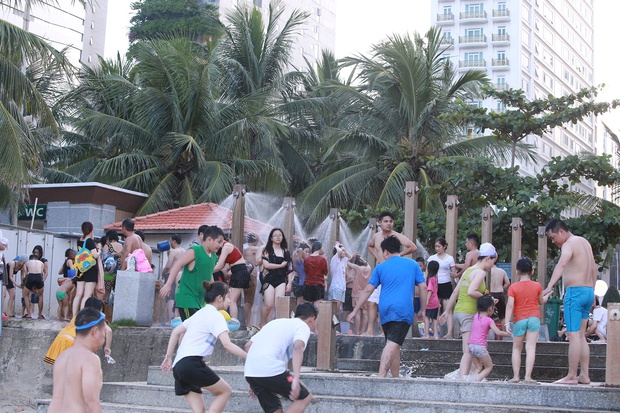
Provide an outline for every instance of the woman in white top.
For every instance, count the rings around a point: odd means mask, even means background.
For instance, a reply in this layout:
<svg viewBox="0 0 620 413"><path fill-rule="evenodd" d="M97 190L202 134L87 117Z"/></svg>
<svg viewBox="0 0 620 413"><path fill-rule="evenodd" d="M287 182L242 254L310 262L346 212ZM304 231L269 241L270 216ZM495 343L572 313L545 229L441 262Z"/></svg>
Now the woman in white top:
<svg viewBox="0 0 620 413"><path fill-rule="evenodd" d="M437 274L438 282L438 297L441 301L442 307L445 308L447 300L449 300L453 290L452 280L458 277L456 270L456 265L453 257L445 252L447 248L448 244L445 238L441 237L436 239L434 247L435 247L436 253L428 258L428 261L435 261L439 263L439 269ZM446 336L443 338L452 338L453 330L453 318L451 314L448 314L447 325L448 323L448 330Z"/></svg>
<svg viewBox="0 0 620 413"><path fill-rule="evenodd" d="M248 353L231 342L228 333L228 326L223 314L218 311L228 309L230 304L229 287L226 283L205 281L203 285L206 291L204 299L207 305L198 311L173 330L168 345L166 356L161 366L163 371L173 371L175 382L175 395L183 395L194 413L207 411L202 395L201 387L207 389L215 396L208 410L210 412L222 412L232 394L231 386L208 367L203 361L203 357L211 354L218 339L229 353L245 359ZM172 355L181 337L182 339L173 362Z"/></svg>

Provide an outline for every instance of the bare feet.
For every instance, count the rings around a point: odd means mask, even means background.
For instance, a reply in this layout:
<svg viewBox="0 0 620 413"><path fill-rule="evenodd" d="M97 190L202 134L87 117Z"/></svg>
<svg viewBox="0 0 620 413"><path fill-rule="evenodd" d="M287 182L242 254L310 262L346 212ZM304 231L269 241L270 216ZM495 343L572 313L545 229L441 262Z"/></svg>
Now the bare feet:
<svg viewBox="0 0 620 413"><path fill-rule="evenodd" d="M581 375L580 374L577 378L578 383L581 384L590 384L590 380L589 377L585 377Z"/></svg>
<svg viewBox="0 0 620 413"><path fill-rule="evenodd" d="M520 381L520 379L518 378L513 378L509 380L508 379L508 383L519 383Z"/></svg>
<svg viewBox="0 0 620 413"><path fill-rule="evenodd" d="M533 384L537 385L541 384L537 381L530 378L529 379L525 379L524 382L526 384Z"/></svg>
<svg viewBox="0 0 620 413"><path fill-rule="evenodd" d="M576 385L578 384L578 380L577 379L573 379L566 377L563 378L552 383L555 384L572 385Z"/></svg>

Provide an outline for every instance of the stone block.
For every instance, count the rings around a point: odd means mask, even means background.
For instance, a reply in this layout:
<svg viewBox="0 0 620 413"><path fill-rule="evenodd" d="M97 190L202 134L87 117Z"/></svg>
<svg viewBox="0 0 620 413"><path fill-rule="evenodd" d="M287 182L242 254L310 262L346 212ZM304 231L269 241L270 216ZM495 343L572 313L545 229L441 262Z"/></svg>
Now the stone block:
<svg viewBox="0 0 620 413"><path fill-rule="evenodd" d="M122 271L118 270L116 282L113 317L113 322L124 319L128 319L135 320L139 326L151 326L153 322L154 296L156 276L152 273L142 273L134 271Z"/></svg>

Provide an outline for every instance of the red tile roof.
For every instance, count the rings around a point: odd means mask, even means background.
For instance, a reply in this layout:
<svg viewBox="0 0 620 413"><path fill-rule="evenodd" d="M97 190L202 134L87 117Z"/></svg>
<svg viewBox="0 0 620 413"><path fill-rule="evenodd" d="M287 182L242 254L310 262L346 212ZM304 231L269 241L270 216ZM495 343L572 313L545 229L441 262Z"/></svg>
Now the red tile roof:
<svg viewBox="0 0 620 413"><path fill-rule="evenodd" d="M232 210L220 206L214 203L202 203L156 213L134 218L136 230L151 231L190 230L195 231L202 225L215 225L226 231L231 231L232 215ZM244 232L251 232L263 235L267 235L271 229L271 226L245 216ZM112 229L120 231L121 227L121 221L103 227L106 231Z"/></svg>

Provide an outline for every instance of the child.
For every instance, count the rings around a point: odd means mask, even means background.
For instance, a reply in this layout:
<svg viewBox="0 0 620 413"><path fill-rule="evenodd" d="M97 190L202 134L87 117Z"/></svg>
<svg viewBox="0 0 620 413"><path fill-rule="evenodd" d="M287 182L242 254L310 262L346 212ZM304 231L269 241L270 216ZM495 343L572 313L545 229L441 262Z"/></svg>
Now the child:
<svg viewBox="0 0 620 413"><path fill-rule="evenodd" d="M419 287L420 286L416 285L414 291L414 320L416 319L421 308ZM418 263L422 272L426 274L426 265L425 261L423 257L418 257L414 260Z"/></svg>
<svg viewBox="0 0 620 413"><path fill-rule="evenodd" d="M507 337L512 335L498 329L491 317L495 311L493 297L484 295L477 299L477 312L474 317L469 344L468 346L472 357L472 361L478 371L483 367L485 368L476 376L476 381L481 381L489 376L493 368L493 364L487 348L488 348L487 338L489 330L493 330L496 335Z"/></svg>
<svg viewBox="0 0 620 413"><path fill-rule="evenodd" d="M437 292L438 294L438 282L437 275L439 268L439 263L436 261L429 261L427 268L428 272L427 279L427 300L425 314L425 333L424 338L429 338L429 332L432 319L433 329L433 336L435 340L439 338L438 320L439 302Z"/></svg>
<svg viewBox="0 0 620 413"><path fill-rule="evenodd" d="M66 321L70 321L69 315L70 305L70 292L74 289L73 279L76 275L76 271L73 267L76 251L70 248L65 251L65 261L58 274L63 276L57 279L57 281L59 286L56 292L56 296L58 303L58 311L57 315L59 320Z"/></svg>
<svg viewBox="0 0 620 413"><path fill-rule="evenodd" d="M536 347L540 326L540 314L539 305L544 304L549 296L542 296L542 286L537 282L530 280L534 271L532 262L527 256L518 260L516 267L518 281L510 286L508 290L508 298L506 310L506 330L510 331L510 320L514 313L513 342L512 356L513 378L508 381L512 383L518 383L520 379L521 356L524 340L526 343L526 352L525 383L538 383L531 378L535 359Z"/></svg>

